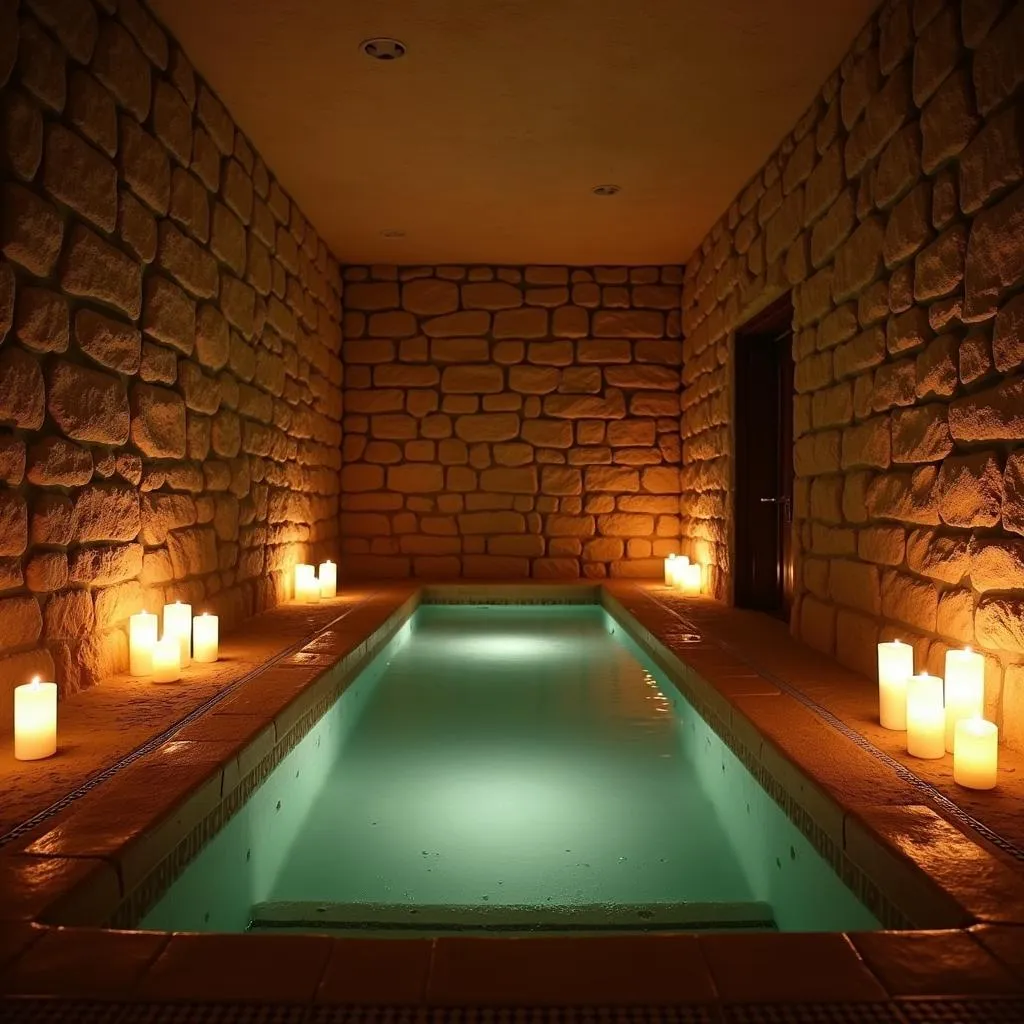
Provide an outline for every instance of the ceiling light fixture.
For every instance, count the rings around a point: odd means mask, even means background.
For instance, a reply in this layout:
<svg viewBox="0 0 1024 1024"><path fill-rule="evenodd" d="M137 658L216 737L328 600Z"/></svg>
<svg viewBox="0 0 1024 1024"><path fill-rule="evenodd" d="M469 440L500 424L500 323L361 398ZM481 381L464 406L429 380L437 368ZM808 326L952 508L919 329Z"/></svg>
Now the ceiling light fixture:
<svg viewBox="0 0 1024 1024"><path fill-rule="evenodd" d="M599 196L609 196L617 194L621 191L621 187L616 184L603 184L595 186L591 189L592 193Z"/></svg>
<svg viewBox="0 0 1024 1024"><path fill-rule="evenodd" d="M360 44L360 48L363 53L375 59L387 61L399 59L407 53L405 44L396 39L385 37L377 37L365 40Z"/></svg>

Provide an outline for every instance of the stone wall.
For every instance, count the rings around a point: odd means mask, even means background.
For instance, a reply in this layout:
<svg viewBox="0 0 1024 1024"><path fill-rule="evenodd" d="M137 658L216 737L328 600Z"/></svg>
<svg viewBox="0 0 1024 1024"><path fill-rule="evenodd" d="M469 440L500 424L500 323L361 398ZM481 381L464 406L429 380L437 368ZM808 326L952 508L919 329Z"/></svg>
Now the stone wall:
<svg viewBox="0 0 1024 1024"><path fill-rule="evenodd" d="M989 654L988 705L1010 743L1024 747L1024 297L1024 4L991 0L885 2L794 130L726 212L687 265L683 299L684 354L682 531L689 547L713 562L712 588L724 600L730 595L731 393L733 331L753 313L792 287L794 307L797 598L791 623L795 635L871 675L876 641L898 635L915 643L918 665L941 675L946 645L974 644Z"/></svg>
<svg viewBox="0 0 1024 1024"><path fill-rule="evenodd" d="M333 553L336 545L341 395L340 276L331 255L176 45L135 0L0 0L0 575L0 721L10 718L10 688L37 672L71 691L127 667L126 619L133 611L179 597L221 615L224 626L276 602L282 592L281 571L299 556Z"/></svg>
<svg viewBox="0 0 1024 1024"><path fill-rule="evenodd" d="M351 576L594 578L661 575L663 555L678 549L680 385L679 308L682 268L452 267L394 268L345 267L345 432L342 480L342 571Z"/></svg>

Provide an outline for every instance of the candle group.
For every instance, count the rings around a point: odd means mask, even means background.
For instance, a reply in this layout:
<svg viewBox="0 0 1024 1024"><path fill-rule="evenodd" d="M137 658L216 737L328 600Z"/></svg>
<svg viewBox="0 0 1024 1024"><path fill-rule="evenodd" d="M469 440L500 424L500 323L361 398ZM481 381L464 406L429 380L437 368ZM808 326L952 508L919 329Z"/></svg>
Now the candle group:
<svg viewBox="0 0 1024 1024"><path fill-rule="evenodd" d="M182 669L188 667L193 659L198 663L215 663L219 656L219 625L217 616L206 613L193 617L191 605L179 601L164 606L162 613L163 623L163 637L158 639L158 624L161 616L147 612L139 612L129 618L129 668L132 676L151 677L154 682L173 682L180 679Z"/></svg>
<svg viewBox="0 0 1024 1024"><path fill-rule="evenodd" d="M664 577L666 585L678 589L687 594L700 594L702 590L703 576L701 563L690 562L688 556L671 554L664 561Z"/></svg>
<svg viewBox="0 0 1024 1024"><path fill-rule="evenodd" d="M294 566L294 599L300 603L317 603L322 599L330 599L337 596L337 565L328 559L317 567L310 564L299 563Z"/></svg>
<svg viewBox="0 0 1024 1024"><path fill-rule="evenodd" d="M938 759L948 752L954 755L954 782L967 788L987 789L995 787L998 758L998 728L983 719L985 671L985 657L969 649L946 651L944 679L924 673L913 675L913 647L897 641L878 643L879 720L883 728L906 731L907 752L913 756L926 759Z"/></svg>

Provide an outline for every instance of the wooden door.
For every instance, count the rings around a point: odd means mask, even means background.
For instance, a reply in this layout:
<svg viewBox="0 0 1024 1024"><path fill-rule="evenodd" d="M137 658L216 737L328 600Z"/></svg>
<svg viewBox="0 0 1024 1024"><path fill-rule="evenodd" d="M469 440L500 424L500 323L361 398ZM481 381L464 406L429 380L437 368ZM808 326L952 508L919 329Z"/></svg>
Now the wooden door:
<svg viewBox="0 0 1024 1024"><path fill-rule="evenodd" d="M788 619L792 596L793 407L792 308L788 295L737 332L735 354L735 541L734 590L736 606L755 609Z"/></svg>

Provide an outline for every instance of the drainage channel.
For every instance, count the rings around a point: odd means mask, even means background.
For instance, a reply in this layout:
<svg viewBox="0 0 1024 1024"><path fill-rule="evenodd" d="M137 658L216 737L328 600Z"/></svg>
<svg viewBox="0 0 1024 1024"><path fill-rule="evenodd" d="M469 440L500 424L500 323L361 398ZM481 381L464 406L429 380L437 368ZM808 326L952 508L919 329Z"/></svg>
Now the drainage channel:
<svg viewBox="0 0 1024 1024"><path fill-rule="evenodd" d="M104 782L112 778L140 758L152 752L171 739L183 728L196 720L262 672L298 652L319 636L334 627L355 610L368 602L372 598L365 598L347 607L336 617L241 676L160 733L154 736L115 762L90 777L55 802L14 827L0 837L0 849L31 832Z"/></svg>
<svg viewBox="0 0 1024 1024"><path fill-rule="evenodd" d="M1024 849L994 831L946 796L932 784L918 777L906 766L879 748L837 716L792 685L759 665L755 660L738 650L727 641L701 633L697 626L658 596L647 592L649 598L674 617L691 633L709 641L747 666L807 708L866 752L895 772L898 777L912 786L940 808L943 812L1016 860L1024 863Z"/></svg>

